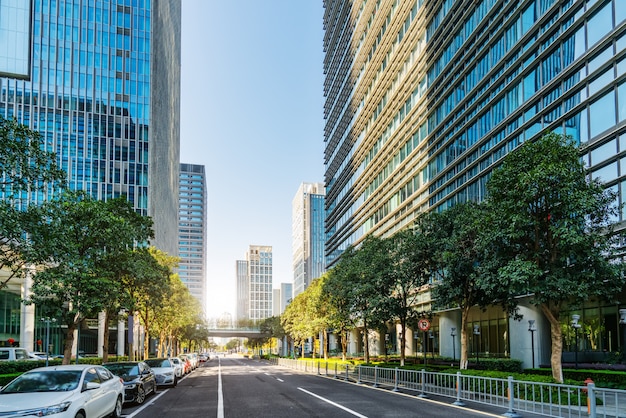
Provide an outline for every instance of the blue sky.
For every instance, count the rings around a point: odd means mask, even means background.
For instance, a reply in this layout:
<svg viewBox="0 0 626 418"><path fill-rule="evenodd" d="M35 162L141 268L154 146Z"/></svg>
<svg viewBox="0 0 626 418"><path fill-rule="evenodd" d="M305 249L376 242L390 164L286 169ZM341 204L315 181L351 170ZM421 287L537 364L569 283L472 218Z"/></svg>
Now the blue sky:
<svg viewBox="0 0 626 418"><path fill-rule="evenodd" d="M249 245L271 245L273 249L273 279L275 289L283 282L292 282L291 203L301 182L323 182L323 0L182 0L181 131L181 162L205 165L208 181L208 315L215 316L227 311L235 315L235 260L244 259Z"/></svg>

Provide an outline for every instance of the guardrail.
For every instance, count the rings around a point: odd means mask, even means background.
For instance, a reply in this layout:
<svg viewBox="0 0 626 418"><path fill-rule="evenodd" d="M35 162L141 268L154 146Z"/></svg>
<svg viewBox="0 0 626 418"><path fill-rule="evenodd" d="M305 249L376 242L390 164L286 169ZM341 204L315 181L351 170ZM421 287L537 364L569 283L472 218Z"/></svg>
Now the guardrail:
<svg viewBox="0 0 626 418"><path fill-rule="evenodd" d="M522 381L511 378L503 379L464 375L459 372L452 374L371 366L331 363L321 361L274 358L270 363L309 373L316 374L361 384L369 384L375 387L384 387L394 391L405 391L416 392L420 398L432 395L454 398L453 405L464 406L466 402L480 403L502 408L506 410L503 415L509 417L522 417L521 413L525 412L551 417L586 418L613 418L626 417L626 391L596 387L594 383L583 386Z"/></svg>

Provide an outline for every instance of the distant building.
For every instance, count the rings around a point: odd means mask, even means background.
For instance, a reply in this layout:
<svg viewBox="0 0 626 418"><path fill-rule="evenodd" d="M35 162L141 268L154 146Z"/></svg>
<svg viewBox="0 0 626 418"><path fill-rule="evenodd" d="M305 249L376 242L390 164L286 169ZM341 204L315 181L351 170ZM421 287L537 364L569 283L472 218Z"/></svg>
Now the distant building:
<svg viewBox="0 0 626 418"><path fill-rule="evenodd" d="M284 312L286 307L291 301L293 297L293 287L292 283L281 283L280 288L274 289L273 300L273 316L280 316Z"/></svg>
<svg viewBox="0 0 626 418"><path fill-rule="evenodd" d="M280 308L281 290L280 288L277 288L273 289L273 309L272 316L276 316L275 317L280 315Z"/></svg>
<svg viewBox="0 0 626 418"><path fill-rule="evenodd" d="M292 301L293 297L293 287L292 283L282 283L280 288L281 292L280 303L280 314L282 314L287 306Z"/></svg>
<svg viewBox="0 0 626 418"><path fill-rule="evenodd" d="M180 261L178 270L181 281L186 285L190 292L200 303L203 309L206 310L206 262L207 218L207 203L205 165L182 164L180 166L178 224L179 228L178 245Z"/></svg>
<svg viewBox="0 0 626 418"><path fill-rule="evenodd" d="M248 270L248 262L245 260L236 260L236 298L237 296L236 305L236 320L239 321L249 319L249 306L250 302Z"/></svg>
<svg viewBox="0 0 626 418"><path fill-rule="evenodd" d="M258 321L272 316L273 312L272 306L273 302L272 265L272 246L265 246L251 245L246 255L246 260L238 260L236 268L237 278L237 320L245 320Z"/></svg>
<svg viewBox="0 0 626 418"><path fill-rule="evenodd" d="M325 272L325 242L324 219L325 189L323 183L302 183L297 192L292 202L292 229L293 273L293 297L305 290L313 279L320 277Z"/></svg>

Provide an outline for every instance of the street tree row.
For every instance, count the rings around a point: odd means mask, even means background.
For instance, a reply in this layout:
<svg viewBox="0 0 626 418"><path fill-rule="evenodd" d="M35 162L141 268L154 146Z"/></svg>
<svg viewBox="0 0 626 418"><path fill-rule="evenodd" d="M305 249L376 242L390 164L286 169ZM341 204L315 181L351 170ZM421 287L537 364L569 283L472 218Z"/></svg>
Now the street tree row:
<svg viewBox="0 0 626 418"><path fill-rule="evenodd" d="M124 196L103 201L95 199L84 191L69 190L66 186L66 173L58 167L56 155L48 150L42 136L13 120L0 119L0 268L8 274L1 284L5 289L10 280L18 276L29 275L32 280L30 294L22 302L36 305L41 316L54 318L65 326L64 363L70 362L74 332L84 319L97 317L100 312L106 313L104 351L105 361L108 354L108 324L111 319L118 319L119 315L138 315L146 333L146 341L156 335L162 343L183 335L190 324L197 324L201 314L200 306L173 272L179 260L148 245L154 237L152 219L136 212Z"/></svg>
<svg viewBox="0 0 626 418"><path fill-rule="evenodd" d="M468 324L470 309L500 306L514 321L523 319L518 310L519 296L524 296L544 314L550 325L552 374L556 381L563 382L561 317L589 300L615 302L625 283L621 241L623 236L613 228L620 212L614 191L603 187L599 180L590 178L580 158L580 149L568 138L547 132L541 139L524 144L506 156L487 182L487 198L480 203L470 202L458 203L444 210L434 210L423 214L410 226L387 237L368 236L356 247L348 247L334 266L302 293L297 295L281 317L285 330L297 343L332 328L341 338L343 356L346 352L347 333L358 326L367 335L370 330L385 330L388 324L398 324L400 328L400 357L404 365L406 327L414 329L418 319L435 315L438 310L455 308L461 311L461 369L468 368ZM417 308L419 295L431 290L432 308ZM365 356L369 362L368 338L364 338Z"/></svg>

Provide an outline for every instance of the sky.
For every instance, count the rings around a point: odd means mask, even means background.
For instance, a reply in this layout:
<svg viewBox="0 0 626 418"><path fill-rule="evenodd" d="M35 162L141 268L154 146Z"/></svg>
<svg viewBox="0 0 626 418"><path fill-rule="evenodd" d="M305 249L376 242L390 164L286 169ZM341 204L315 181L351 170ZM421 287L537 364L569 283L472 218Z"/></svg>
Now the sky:
<svg viewBox="0 0 626 418"><path fill-rule="evenodd" d="M204 164L207 178L207 252L208 317L216 317L225 312L236 313L236 260L243 260L250 245L269 245L273 247L273 288L293 281L291 239L292 200L302 182L323 182L324 165L323 158L323 0L182 0L181 129L181 163Z"/></svg>

